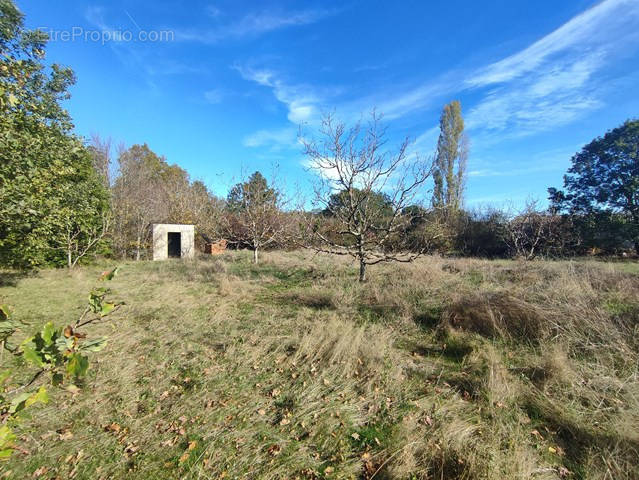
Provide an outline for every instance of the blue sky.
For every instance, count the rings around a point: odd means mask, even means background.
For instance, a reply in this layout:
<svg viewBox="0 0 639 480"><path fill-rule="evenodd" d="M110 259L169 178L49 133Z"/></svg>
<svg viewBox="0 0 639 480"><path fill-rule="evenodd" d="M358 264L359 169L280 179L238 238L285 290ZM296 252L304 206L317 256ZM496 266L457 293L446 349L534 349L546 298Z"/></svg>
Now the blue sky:
<svg viewBox="0 0 639 480"><path fill-rule="evenodd" d="M243 171L261 170L268 175L277 164L281 180L304 187L311 181L297 138L299 125L311 133L322 112L333 111L348 123L375 108L385 116L393 143L408 135L415 139L415 149L432 156L438 133L437 125L442 105L456 98L461 101L471 144L466 199L469 206L488 203L522 202L529 197L544 199L548 186L559 186L573 154L594 137L639 114L639 0L583 0L403 1L279 2L202 1L178 2L136 0L95 3L83 1L17 0L29 27L41 27L59 36L48 47L48 60L71 66L79 77L68 106L80 135L96 133L127 145L146 142L153 150L186 169L194 179L202 180L221 196ZM163 36L160 41L139 41L140 30ZM63 32L76 35L74 42L63 38Z"/></svg>

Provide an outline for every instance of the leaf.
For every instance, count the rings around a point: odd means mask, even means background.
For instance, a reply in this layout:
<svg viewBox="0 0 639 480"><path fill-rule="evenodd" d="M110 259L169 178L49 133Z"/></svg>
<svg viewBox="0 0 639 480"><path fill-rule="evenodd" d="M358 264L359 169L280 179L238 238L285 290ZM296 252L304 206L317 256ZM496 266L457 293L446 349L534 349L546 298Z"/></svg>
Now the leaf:
<svg viewBox="0 0 639 480"><path fill-rule="evenodd" d="M42 339L44 340L47 345L49 345L53 342L54 336L56 332L56 329L52 322L47 322L43 328L41 334ZM69 328L71 327L66 327Z"/></svg>
<svg viewBox="0 0 639 480"><path fill-rule="evenodd" d="M10 405L9 412L11 414L18 413L23 410L26 406L26 402L28 398L32 395L28 392L20 394L13 398Z"/></svg>
<svg viewBox="0 0 639 480"><path fill-rule="evenodd" d="M106 431L115 433L119 433L121 430L121 426L118 424L114 422L110 424L105 426L104 429Z"/></svg>
<svg viewBox="0 0 639 480"><path fill-rule="evenodd" d="M73 384L69 384L65 389L73 395L79 394L80 388Z"/></svg>
<svg viewBox="0 0 639 480"><path fill-rule="evenodd" d="M280 454L281 452L281 447L275 443L268 448L268 453L274 456L276 456Z"/></svg>
<svg viewBox="0 0 639 480"><path fill-rule="evenodd" d="M44 466L41 466L33 472L32 477L34 478L38 478L44 475L48 472L48 467Z"/></svg>
<svg viewBox="0 0 639 480"><path fill-rule="evenodd" d="M73 336L73 328L69 325L65 327L63 331L63 334L65 338L69 338Z"/></svg>
<svg viewBox="0 0 639 480"><path fill-rule="evenodd" d="M88 358L78 353L74 353L69 356L69 358L66 369L68 374L75 377L79 377L83 376L86 372L88 368Z"/></svg>
<svg viewBox="0 0 639 480"><path fill-rule="evenodd" d="M80 350L84 351L97 352L101 350L105 347L107 343L107 339L104 337L92 340L86 342L81 345Z"/></svg>
<svg viewBox="0 0 639 480"><path fill-rule="evenodd" d="M11 428L6 425L4 425L0 427L0 446L5 446L15 440L16 438L11 429Z"/></svg>
<svg viewBox="0 0 639 480"><path fill-rule="evenodd" d="M75 344L75 337L67 337L61 336L56 339L55 345L59 353L70 352L74 350Z"/></svg>
<svg viewBox="0 0 639 480"><path fill-rule="evenodd" d="M117 274L119 270L120 266L116 266L116 267L109 271L106 271L101 274L100 279L102 281L109 281L113 279Z"/></svg>
<svg viewBox="0 0 639 480"><path fill-rule="evenodd" d="M24 341L20 348L23 353L23 356L26 361L33 364L38 367L43 367L45 364L39 352L34 349L35 344L33 343L34 337L31 338Z"/></svg>
<svg viewBox="0 0 639 480"><path fill-rule="evenodd" d="M117 304L106 302L101 305L100 316L105 316L112 312L115 308Z"/></svg>
<svg viewBox="0 0 639 480"><path fill-rule="evenodd" d="M8 307L5 305L0 304L0 321L4 322L4 321L8 320L10 316Z"/></svg>
<svg viewBox="0 0 639 480"><path fill-rule="evenodd" d="M0 305L0 341L5 341L19 329L24 323L20 321L16 320L10 318L10 313L8 307L4 305ZM5 343L5 349L7 346Z"/></svg>
<svg viewBox="0 0 639 480"><path fill-rule="evenodd" d="M13 453L13 449L11 448L7 448L5 449L0 449L0 461L4 461L8 459L11 455Z"/></svg>
<svg viewBox="0 0 639 480"><path fill-rule="evenodd" d="M26 407L28 407L35 403L48 403L49 397L46 388L43 386L41 386L36 393L32 395L27 399L26 403Z"/></svg>
<svg viewBox="0 0 639 480"><path fill-rule="evenodd" d="M11 414L18 413L28 407L38 402L43 403L47 403L49 398L45 387L41 386L38 391L34 393L28 392L23 393L13 398L10 405L9 412Z"/></svg>

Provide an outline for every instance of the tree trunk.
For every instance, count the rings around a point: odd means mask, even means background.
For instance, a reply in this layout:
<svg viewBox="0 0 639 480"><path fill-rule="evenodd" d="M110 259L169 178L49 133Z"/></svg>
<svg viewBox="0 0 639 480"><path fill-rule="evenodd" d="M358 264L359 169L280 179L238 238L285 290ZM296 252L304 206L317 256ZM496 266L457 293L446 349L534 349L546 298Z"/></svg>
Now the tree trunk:
<svg viewBox="0 0 639 480"><path fill-rule="evenodd" d="M638 239L634 241L634 244L636 255L639 256L639 239Z"/></svg>
<svg viewBox="0 0 639 480"><path fill-rule="evenodd" d="M360 258L359 278L359 282L365 282L366 280L366 264L363 258Z"/></svg>
<svg viewBox="0 0 639 480"><path fill-rule="evenodd" d="M253 258L254 264L257 264L258 262L258 249L256 246L253 251Z"/></svg>
<svg viewBox="0 0 639 480"><path fill-rule="evenodd" d="M138 234L136 245L136 261L138 261L140 260L140 256L141 240L140 236Z"/></svg>
<svg viewBox="0 0 639 480"><path fill-rule="evenodd" d="M72 257L72 252L70 246L67 251L67 257L68 267L70 270L73 266Z"/></svg>

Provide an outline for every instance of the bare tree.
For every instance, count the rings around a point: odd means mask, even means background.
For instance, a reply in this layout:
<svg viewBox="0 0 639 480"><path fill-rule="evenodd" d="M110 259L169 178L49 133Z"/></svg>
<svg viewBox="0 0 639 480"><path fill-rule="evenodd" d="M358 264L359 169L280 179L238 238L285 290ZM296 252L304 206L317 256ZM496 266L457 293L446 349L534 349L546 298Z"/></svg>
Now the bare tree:
<svg viewBox="0 0 639 480"><path fill-rule="evenodd" d="M111 166L111 150L112 142L111 138L102 138L99 134L95 133L91 135L90 144L88 148L91 153L93 166L106 188L110 188L112 177Z"/></svg>
<svg viewBox="0 0 639 480"><path fill-rule="evenodd" d="M309 246L319 251L355 257L359 263L359 282L366 281L366 266L389 261L410 262L423 253L423 249L404 252L393 247L398 236L423 215L424 208L412 208L423 202L418 200L418 194L423 194L423 185L432 173L432 163L408 154L409 140L405 139L394 153L386 150L386 129L380 125L381 117L373 111L370 121L364 130L360 121L349 129L342 123L334 121L331 115L324 116L320 129L320 141L303 139L309 166L320 176L315 188L315 206L323 209L324 215L330 218L334 227L332 233L312 225L307 229L310 239Z"/></svg>
<svg viewBox="0 0 639 480"><path fill-rule="evenodd" d="M549 253L554 245L561 239L561 235L557 236L558 230L556 227L557 221L561 218L539 210L537 201L529 199L521 210L514 215L505 225L506 233L506 243L514 256L528 260L532 260L541 254Z"/></svg>
<svg viewBox="0 0 639 480"><path fill-rule="evenodd" d="M282 241L287 230L288 220L284 210L285 203L283 193L273 185L269 186L263 175L259 172L254 172L246 181L236 184L231 190L227 199L227 214L225 218L226 233L232 243L253 249L254 263L258 263L259 251Z"/></svg>
<svg viewBox="0 0 639 480"><path fill-rule="evenodd" d="M114 230L117 234L116 245L124 256L132 248L135 260L139 260L149 240L151 223L161 221L167 217L167 201L164 194L163 181L161 175L164 161L150 150L147 146L134 145L129 150L121 150L118 157L119 167L119 175L114 184L112 191L112 197L115 223Z"/></svg>

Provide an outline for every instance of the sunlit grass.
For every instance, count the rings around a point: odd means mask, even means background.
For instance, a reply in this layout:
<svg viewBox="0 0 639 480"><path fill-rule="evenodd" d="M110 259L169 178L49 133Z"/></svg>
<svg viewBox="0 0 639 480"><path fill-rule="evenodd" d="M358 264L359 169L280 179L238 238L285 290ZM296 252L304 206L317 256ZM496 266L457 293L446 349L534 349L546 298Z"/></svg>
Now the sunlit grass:
<svg viewBox="0 0 639 480"><path fill-rule="evenodd" d="M113 297L127 303L111 322L89 334L110 336L109 346L94 357L88 380L79 394L56 391L49 406L33 408L20 433L23 449L2 467L14 478L29 478L37 468L46 467L50 478L488 478L636 478L639 465L639 388L637 378L639 343L639 279L635 264L576 261L516 263L429 257L410 265L383 265L371 269L369 283L357 284L355 266L341 259L296 252L265 254L263 263L252 266L248 252L231 252L219 257L201 258L192 262L126 262L113 284ZM70 323L105 264L73 271L53 270L1 282L0 300L12 306L15 316L35 326L50 318L59 324Z"/></svg>

